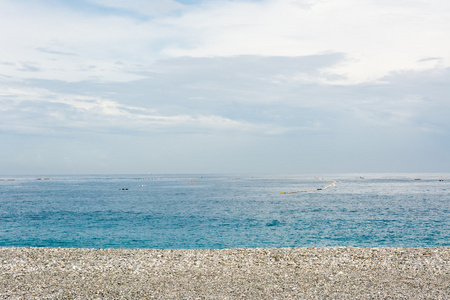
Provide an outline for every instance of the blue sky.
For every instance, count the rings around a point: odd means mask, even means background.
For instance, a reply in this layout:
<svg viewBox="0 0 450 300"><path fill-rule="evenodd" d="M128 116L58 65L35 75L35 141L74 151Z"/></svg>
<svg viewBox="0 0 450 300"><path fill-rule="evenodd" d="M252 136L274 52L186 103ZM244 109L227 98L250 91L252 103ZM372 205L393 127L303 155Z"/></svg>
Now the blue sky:
<svg viewBox="0 0 450 300"><path fill-rule="evenodd" d="M361 172L450 172L450 2L441 0L422 1L346 0L179 1L165 0L84 0L80 1L56 0L0 0L0 174L175 173L302 173Z"/></svg>

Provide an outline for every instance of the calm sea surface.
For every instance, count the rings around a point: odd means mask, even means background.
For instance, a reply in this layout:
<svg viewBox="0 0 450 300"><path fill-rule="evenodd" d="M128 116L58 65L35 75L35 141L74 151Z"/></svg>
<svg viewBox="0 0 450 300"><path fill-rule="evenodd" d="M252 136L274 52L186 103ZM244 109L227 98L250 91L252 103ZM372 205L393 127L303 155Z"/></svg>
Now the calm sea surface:
<svg viewBox="0 0 450 300"><path fill-rule="evenodd" d="M450 174L340 174L323 176L324 178L337 181L336 185L324 190L332 182L318 179L311 175L267 176L235 175L124 175L70 176L0 176L0 246L77 247L92 248L207 248L268 247L354 246L365 247L385 246L406 247L431 246L450 246ZM283 194L279 192L292 192L301 190L313 190L306 192Z"/></svg>

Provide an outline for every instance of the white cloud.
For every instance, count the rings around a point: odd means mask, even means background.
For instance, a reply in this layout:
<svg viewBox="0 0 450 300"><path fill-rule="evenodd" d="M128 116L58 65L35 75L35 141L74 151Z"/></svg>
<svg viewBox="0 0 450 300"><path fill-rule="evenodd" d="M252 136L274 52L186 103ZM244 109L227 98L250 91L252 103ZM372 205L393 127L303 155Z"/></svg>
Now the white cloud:
<svg viewBox="0 0 450 300"><path fill-rule="evenodd" d="M394 127L413 132L419 130L430 130L437 132L450 126L445 115L437 117L436 112L448 111L450 103L446 100L448 71L394 73L383 79L385 84L364 84L352 86L331 85L312 79L320 74L320 70L342 59L341 55L324 55L292 58L248 56L228 58L177 58L160 62L152 72L147 73L148 79L126 83L75 83L62 85L60 81L28 81L23 84L17 83L12 88L10 81L1 91L3 129L13 130L18 123L21 133L27 125L34 131L46 132L50 127L53 135L57 131L62 134L76 130L87 130L131 135L154 132L177 133L244 133L252 135L277 135L332 134L333 129L339 128L352 131L364 127L371 127L383 130Z"/></svg>
<svg viewBox="0 0 450 300"><path fill-rule="evenodd" d="M349 77L350 82L361 82L378 79L392 71L404 69L424 69L423 65L417 63L417 60L430 56L436 56L445 58L444 66L450 66L450 41L446 37L450 28L449 15L450 3L445 1L418 1L410 2L406 5L390 4L386 2L345 0L337 1L316 1L309 7L297 6L297 1L284 0L246 3L237 2L215 3L202 9L185 13L181 18L173 18L167 23L180 29L180 39L186 39L192 42L189 47L179 46L168 46L165 51L168 55L185 56L225 56L245 54L271 56L275 55L290 56L308 55L326 52L337 52L346 54L349 60L344 64L331 70Z"/></svg>
<svg viewBox="0 0 450 300"><path fill-rule="evenodd" d="M31 5L2 0L0 15L0 55L3 61L12 64L3 68L0 72L3 76L7 75L16 78L60 79L70 81L94 80L111 81L126 81L138 79L142 77L129 73L128 68L133 70L135 65L154 61L157 56L152 54L149 50L154 47L159 48L152 41L165 38L164 30L154 26L150 23L145 23L123 16L82 14L78 11L59 6L55 7L44 5L40 6L35 3ZM41 70L32 75L28 74L26 69L18 68L14 65L24 61L36 66ZM124 65L117 65L117 61L123 61ZM40 14L35 14L38 9Z"/></svg>
<svg viewBox="0 0 450 300"><path fill-rule="evenodd" d="M447 37L450 27L450 2L441 0L400 2L367 0L312 1L272 0L254 2L242 1L206 1L194 6L185 6L170 0L152 1L114 1L92 0L96 5L116 8L117 12L95 10L87 12L67 6L51 6L42 1L32 2L2 0L0 15L0 54L3 61L14 63L25 61L33 63L40 69L32 78L79 80L127 81L140 78L131 73L137 64L149 66L158 59L179 56L209 57L243 55L282 56L298 56L328 53L343 53L348 59L340 65L331 67L327 73L343 75L339 83L356 83L377 80L393 71L406 70L423 70L436 67L442 68L450 66L450 41ZM31 78L25 70L6 66L1 73L18 78ZM148 19L118 13L122 10L154 14ZM440 57L439 65L422 60L430 57ZM117 60L125 63L120 69L116 64ZM178 14L165 14L173 10L178 10Z"/></svg>
<svg viewBox="0 0 450 300"><path fill-rule="evenodd" d="M290 130L277 125L240 121L215 115L161 115L154 109L123 105L117 102L103 98L66 94L60 94L39 88L4 88L0 90L1 104L0 115L2 119L0 130L12 133L32 133L45 135L50 134L66 134L76 129L113 133L141 134L145 132L174 131L182 131L187 133L228 131L235 132L252 132L264 134L279 134Z"/></svg>
<svg viewBox="0 0 450 300"><path fill-rule="evenodd" d="M89 2L106 7L121 9L151 16L155 16L181 10L184 9L184 5L172 0L88 0Z"/></svg>
<svg viewBox="0 0 450 300"><path fill-rule="evenodd" d="M92 154L108 163L121 156L113 146L124 147L120 141L127 140L130 144L128 151L133 151L133 142L138 143L143 158L149 153L163 166L169 165L175 157L185 157L185 149L200 160L204 156L211 160L233 153L228 160L221 160L221 165L230 169L258 157L256 161L274 165L289 164L301 156L293 170L305 163L312 168L319 161L332 149L340 153L342 166L363 161L362 155L374 157L374 166L389 155L387 148L392 147L399 153L413 145L422 149L417 160L432 157L434 166L442 165L438 158L450 150L448 141L450 105L449 101L450 1L325 0L201 1L194 5L183 5L171 0L151 1L59 1L0 0L0 133L9 146L9 153L21 152L25 161L34 146L52 150L46 161L51 164L53 157L70 148L71 157L58 156L61 164L65 159L94 161L89 154L78 154L88 145ZM135 160L133 170L139 169L143 163ZM31 157L22 166L33 165ZM123 163L124 169L130 158Z"/></svg>

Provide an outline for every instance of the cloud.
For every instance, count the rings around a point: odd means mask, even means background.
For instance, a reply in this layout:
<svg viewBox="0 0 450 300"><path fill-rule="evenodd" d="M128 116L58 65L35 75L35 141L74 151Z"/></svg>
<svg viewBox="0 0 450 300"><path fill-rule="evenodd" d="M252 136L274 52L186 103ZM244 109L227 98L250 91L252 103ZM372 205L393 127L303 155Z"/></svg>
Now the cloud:
<svg viewBox="0 0 450 300"><path fill-rule="evenodd" d="M184 5L171 0L150 1L112 1L94 0L77 4L51 5L44 1L2 1L0 39L3 46L0 53L3 60L13 62L28 61L39 61L47 67L33 77L45 79L123 81L138 79L129 74L137 64L151 66L156 60L177 57L229 57L242 55L295 57L331 53L341 53L347 57L346 61L327 70L338 78L340 84L353 84L377 80L394 71L410 69L423 70L435 67L435 62L425 60L430 57L441 57L439 68L449 67L450 43L447 36L449 5L447 1L414 1L405 6L396 2L364 0L314 1L275 0L255 1L206 1L193 5ZM8 67L2 74L21 78L30 76ZM95 74L83 71L87 65L99 65ZM76 58L69 59L57 56L58 52L75 54ZM145 18L121 12L132 12L153 16ZM116 61L123 61L128 68L117 68Z"/></svg>
<svg viewBox="0 0 450 300"><path fill-rule="evenodd" d="M372 80L382 77L392 71L407 68L421 69L422 65L415 63L420 59L430 55L449 58L447 53L450 45L446 36L447 21L449 4L444 1L433 1L433 6L427 2L417 1L410 3L407 7L375 1L315 1L307 7L296 5L302 1L278 1L213 3L208 6L187 12L178 18L167 19L166 24L179 28L179 40L191 42L187 48L184 43L166 47L165 51L166 55L185 56L228 56L246 54L272 56L276 55L289 56L298 56L329 52L345 53L350 58L345 64L335 67L334 72L346 76L347 81L354 83Z"/></svg>
<svg viewBox="0 0 450 300"><path fill-rule="evenodd" d="M340 54L300 57L275 57L245 56L209 58L177 58L160 61L142 75L147 79L120 83L65 83L58 81L28 80L26 86L19 83L12 89L4 86L1 94L5 124L25 124L34 131L42 126L41 132L49 132L50 127L62 133L78 130L89 130L114 134L140 134L144 132L189 133L246 132L259 135L280 135L331 134L333 128L343 128L353 130L364 127L393 128L408 130L426 130L439 131L450 126L444 113L449 107L445 96L450 92L446 83L450 78L449 71L414 71L393 73L383 79L384 83L362 84L352 86L331 84L327 73L322 71L346 59Z"/></svg>
<svg viewBox="0 0 450 300"><path fill-rule="evenodd" d="M175 114L165 115L158 114L156 110L120 104L114 101L97 97L65 94L59 94L38 88L30 89L16 89L4 88L0 93L2 107L0 111L2 118L0 129L4 132L29 135L30 134L58 136L66 136L74 133L87 131L100 133L136 135L141 135L146 132L169 132L173 131L179 133L211 133L223 131L258 132L269 134L283 132L283 128L279 126L270 126L243 121L239 121L211 114L179 115Z"/></svg>
<svg viewBox="0 0 450 300"><path fill-rule="evenodd" d="M423 1L328 0L196 1L118 1L58 1L0 0L0 135L9 148L1 150L17 157L13 160L26 171L28 166L57 170L59 164L72 170L79 160L86 161L84 168L95 165L101 170L114 171L108 166L127 156L117 170L140 170L143 161L152 165L187 171L197 169L238 170L279 170L281 165L289 165L292 170L322 168L326 170L379 167L407 170L411 161L425 161L415 165L424 168L428 161L431 169L447 167L445 157L450 149L448 142L449 122L450 42L448 37L450 3L441 0ZM415 153L403 155L410 148L415 148ZM203 163L188 162L193 158Z"/></svg>
<svg viewBox="0 0 450 300"><path fill-rule="evenodd" d="M176 1L168 0L126 0L128 1L120 0L90 0L87 2L105 7L115 8L120 10L131 11L139 14L143 14L149 16L158 16L166 14L171 13L184 9L184 5L183 5Z"/></svg>
<svg viewBox="0 0 450 300"><path fill-rule="evenodd" d="M88 79L95 80L120 81L133 80L140 77L131 74L125 69L114 64L119 60L131 65L155 59L150 53L151 59L145 58L147 49L154 47L152 40L163 39L165 35L164 30L160 30L150 23L139 22L127 16L103 14L84 14L78 10L74 10L62 5L51 6L47 4L37 3L2 1L2 9L0 13L0 43L4 46L0 47L0 55L3 61L18 63L25 61L39 62L42 69L31 77L25 68L4 68L0 71L3 76L10 76L18 79L27 78L56 79L70 81L79 81ZM99 66L96 70L86 70L86 66ZM34 13L39 10L39 14Z"/></svg>
<svg viewBox="0 0 450 300"><path fill-rule="evenodd" d="M319 105L311 101L299 101L298 95L288 95L303 85L319 85L328 77L320 71L344 58L339 54L329 54L312 57L295 57L291 58L275 57L243 56L228 58L176 58L158 62L149 70L141 73L146 79L120 83L67 83L51 80L27 80L25 85L15 82L16 88L10 89L11 83L5 85L2 95L4 108L8 110L8 127L28 119L30 129L35 130L42 126L41 132L52 132L48 127L53 127L60 131L67 131L67 128L130 134L155 131L195 133L199 132L212 133L220 131L237 132L251 132L255 134L284 134L294 131L303 132L318 131L320 126L314 115L305 115L298 121L289 109L296 106L306 110ZM23 123L18 131L23 132Z"/></svg>
<svg viewBox="0 0 450 300"><path fill-rule="evenodd" d="M17 68L18 70L26 72L38 72L42 70L40 68L36 66L36 63L28 62L21 62L21 64L19 68Z"/></svg>
<svg viewBox="0 0 450 300"><path fill-rule="evenodd" d="M45 53L58 55L71 56L75 56L75 54L73 53L61 51L53 50L49 48L51 47L39 47L35 50Z"/></svg>

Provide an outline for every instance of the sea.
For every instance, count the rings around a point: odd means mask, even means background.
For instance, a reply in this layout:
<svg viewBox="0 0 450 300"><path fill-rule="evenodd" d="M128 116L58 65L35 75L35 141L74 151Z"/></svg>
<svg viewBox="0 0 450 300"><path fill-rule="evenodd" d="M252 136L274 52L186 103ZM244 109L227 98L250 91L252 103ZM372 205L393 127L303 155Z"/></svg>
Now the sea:
<svg viewBox="0 0 450 300"><path fill-rule="evenodd" d="M239 174L168 174L104 175L0 176L0 246L88 248L209 249L242 248L325 247L332 246L377 247L421 247L450 246L450 174L403 174L396 174L261 175Z"/></svg>

